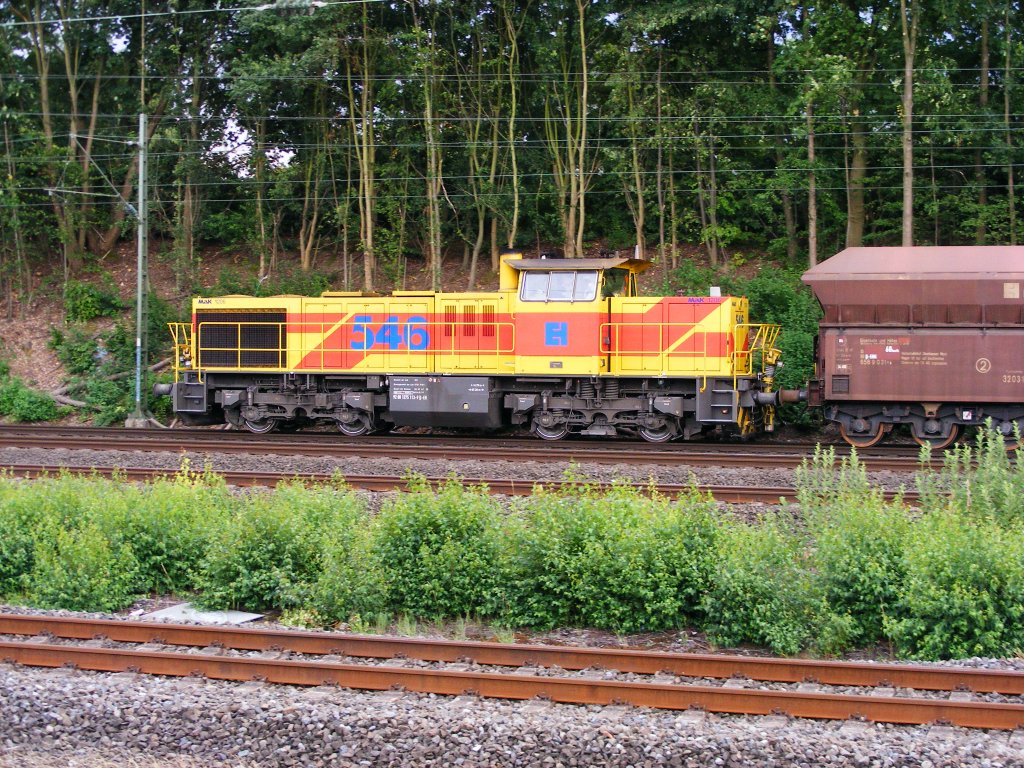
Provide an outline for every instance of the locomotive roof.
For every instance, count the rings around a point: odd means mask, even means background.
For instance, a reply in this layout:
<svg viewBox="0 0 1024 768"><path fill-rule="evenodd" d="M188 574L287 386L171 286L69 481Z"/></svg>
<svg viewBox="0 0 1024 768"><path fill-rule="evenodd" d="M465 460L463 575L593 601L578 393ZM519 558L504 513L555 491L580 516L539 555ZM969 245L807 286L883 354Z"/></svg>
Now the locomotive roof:
<svg viewBox="0 0 1024 768"><path fill-rule="evenodd" d="M650 261L630 258L613 257L611 258L552 258L510 259L505 262L508 266L521 271L538 270L603 270L621 267L626 267L635 272L643 272L652 265Z"/></svg>
<svg viewBox="0 0 1024 768"><path fill-rule="evenodd" d="M932 280L1014 276L1018 279L1024 278L1024 246L940 246L936 247L868 247L848 248L804 272L803 281L811 285L820 280L826 282L841 280L863 280L875 278L900 279L927 279Z"/></svg>

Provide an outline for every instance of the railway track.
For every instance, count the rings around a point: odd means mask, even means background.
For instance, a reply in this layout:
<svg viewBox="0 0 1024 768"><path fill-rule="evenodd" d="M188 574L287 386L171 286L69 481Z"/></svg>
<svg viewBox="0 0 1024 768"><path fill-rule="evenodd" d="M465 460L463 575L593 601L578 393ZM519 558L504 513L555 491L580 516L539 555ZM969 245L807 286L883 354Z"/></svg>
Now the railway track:
<svg viewBox="0 0 1024 768"><path fill-rule="evenodd" d="M642 491L655 490L661 495L673 498L696 490L711 494L714 499L726 503L760 503L775 504L795 498L795 489L782 487L700 486L672 483L643 484L635 486ZM33 479L56 475L62 472L90 474L139 482L174 476L178 471L151 468L71 467L56 465L14 465L4 468L12 476ZM245 487L271 487L284 480L293 478L314 483L327 483L335 480L335 475L323 474L291 474L274 472L236 471L217 471L229 485ZM493 495L528 496L540 485L548 489L562 489L578 485L575 481L551 480L543 482L502 478L460 478L466 485L485 486ZM407 476L344 474L343 479L348 486L361 490L377 492L403 491L408 489L409 481ZM588 481L587 485L599 491L606 491L614 487L612 483ZM426 480L432 487L437 488L448 482L449 478L430 477ZM902 494L907 501L916 501L916 495L909 492Z"/></svg>
<svg viewBox="0 0 1024 768"><path fill-rule="evenodd" d="M202 675L212 679L243 681L258 679L271 683L310 686L331 685L364 690L403 690L444 695L472 694L503 699L545 698L562 703L607 705L617 703L676 710L699 708L710 712L755 715L781 713L796 717L823 719L863 718L870 721L906 724L947 723L971 728L1012 729L1024 726L1024 673L963 668L664 653L631 650L599 649L357 636L332 633L166 624L149 622L0 614L0 660L36 667L72 666L85 670L176 676Z"/></svg>
<svg viewBox="0 0 1024 768"><path fill-rule="evenodd" d="M246 432L192 429L127 431L123 429L47 427L0 427L0 447L29 448L51 448L167 452L205 452L344 457L380 457L392 459L507 460L513 455L516 461L604 464L778 468L791 469L800 465L814 451L814 445L679 443L663 446L627 441L567 440L553 444L531 439L485 438L470 436L378 436L358 439L346 438L335 433L309 433L298 435L253 435ZM872 449L859 457L869 471L911 472L922 467L916 450L887 445L884 450ZM836 448L838 457L850 454L846 448Z"/></svg>

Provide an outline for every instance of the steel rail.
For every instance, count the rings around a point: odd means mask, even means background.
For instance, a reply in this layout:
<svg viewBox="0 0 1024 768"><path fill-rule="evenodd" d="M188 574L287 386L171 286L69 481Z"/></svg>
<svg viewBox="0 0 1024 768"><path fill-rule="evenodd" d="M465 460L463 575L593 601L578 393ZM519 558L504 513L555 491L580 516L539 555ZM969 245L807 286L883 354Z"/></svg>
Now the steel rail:
<svg viewBox="0 0 1024 768"><path fill-rule="evenodd" d="M628 649L591 648L371 636L292 630L175 624L156 622L10 614L0 614L0 635L45 635L65 639L88 639L103 637L115 642L148 643L197 647L216 646L238 650L262 651L276 649L312 655L339 655L357 658L387 659L400 657L435 662L468 661L482 665L558 667L569 670L596 668L611 669L626 673L653 674L664 672L687 677L724 678L739 676L758 681L796 683L812 680L827 685L904 687L922 690L965 690L1016 695L1024 694L1024 672L914 665L754 657L713 654L666 653Z"/></svg>
<svg viewBox="0 0 1024 768"><path fill-rule="evenodd" d="M964 727L1009 730L1024 725L1024 706L1015 704L844 695L810 692L737 689L656 683L647 683L438 670L412 670L404 668L292 660L198 656L194 654L87 648L35 643L0 642L0 658L24 665L51 668L72 665L80 669L107 672L130 672L181 677L200 674L211 679L242 681L255 679L280 684L311 686L331 684L354 689L375 690L401 689L412 692L448 695L474 694L486 697L521 700L542 697L561 703L608 705L618 703L677 710L699 707L712 712L752 715L783 713L796 717L831 719L863 718L874 721L907 724L923 724L941 721Z"/></svg>
<svg viewBox="0 0 1024 768"><path fill-rule="evenodd" d="M231 485L246 487L271 487L283 481L292 480L315 483L329 483L339 478L351 488L377 492L408 491L409 480L407 476L265 472L224 470L214 472ZM796 499L796 492L794 488L774 487L697 485L673 483L630 483L631 487L645 493L654 491L671 499L694 492L710 494L716 501L728 503L758 503L775 504ZM130 467L73 467L61 465L9 465L0 465L0 469L15 477L34 479L66 473L118 477L131 481L148 481L176 476L179 470ZM503 478L458 478L468 486L485 486L490 493L498 495L529 496L538 486L550 489L565 489L584 485L603 493L621 484L596 481L581 482L560 480L515 480ZM882 491L884 497L891 500L898 497L912 503L918 500L918 493ZM437 489L449 482L450 478L427 477L425 482Z"/></svg>
<svg viewBox="0 0 1024 768"><path fill-rule="evenodd" d="M141 435L121 430L94 434L98 430L91 428L76 431L60 430L38 433L39 427L28 430L0 430L0 446L24 448L76 448L175 452L208 450L223 453L259 453L281 455L381 457L395 459L508 460L503 452L480 451L480 439L431 441L427 444L410 444L405 440L378 438L353 440L345 438L315 439L312 434L304 437L255 436L239 432L213 432L206 430L161 430ZM592 441L536 445L537 441L513 441L516 461L568 462L610 464L619 463L670 466L723 466L794 469L807 459L807 451L786 454L780 446L731 445L715 450L708 446L674 446L670 449L648 447L643 443L607 445ZM909 456L865 456L860 459L868 470L909 472L922 468L918 458Z"/></svg>

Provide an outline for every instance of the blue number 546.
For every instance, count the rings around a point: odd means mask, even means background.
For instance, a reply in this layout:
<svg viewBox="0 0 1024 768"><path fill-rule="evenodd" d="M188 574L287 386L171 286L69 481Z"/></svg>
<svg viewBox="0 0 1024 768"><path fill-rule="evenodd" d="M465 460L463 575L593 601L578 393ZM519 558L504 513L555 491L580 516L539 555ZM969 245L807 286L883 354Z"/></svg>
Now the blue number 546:
<svg viewBox="0 0 1024 768"><path fill-rule="evenodd" d="M371 315L355 315L352 330L352 349L357 350L368 350L377 345L396 351L406 345L409 350L418 351L427 349L430 343L429 332L426 327L427 319L422 316L411 316L406 322L400 322L398 316L389 316L383 325L375 330L369 325L373 319Z"/></svg>

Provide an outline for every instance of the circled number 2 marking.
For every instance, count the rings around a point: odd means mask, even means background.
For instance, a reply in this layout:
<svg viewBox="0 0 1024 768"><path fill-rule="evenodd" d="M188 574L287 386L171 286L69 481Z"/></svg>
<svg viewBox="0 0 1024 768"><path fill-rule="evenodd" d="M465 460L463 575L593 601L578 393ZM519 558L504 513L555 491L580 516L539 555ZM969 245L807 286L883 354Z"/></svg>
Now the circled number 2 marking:
<svg viewBox="0 0 1024 768"><path fill-rule="evenodd" d="M986 373L990 371L992 366L990 360L984 357L977 359L975 367L978 373Z"/></svg>

